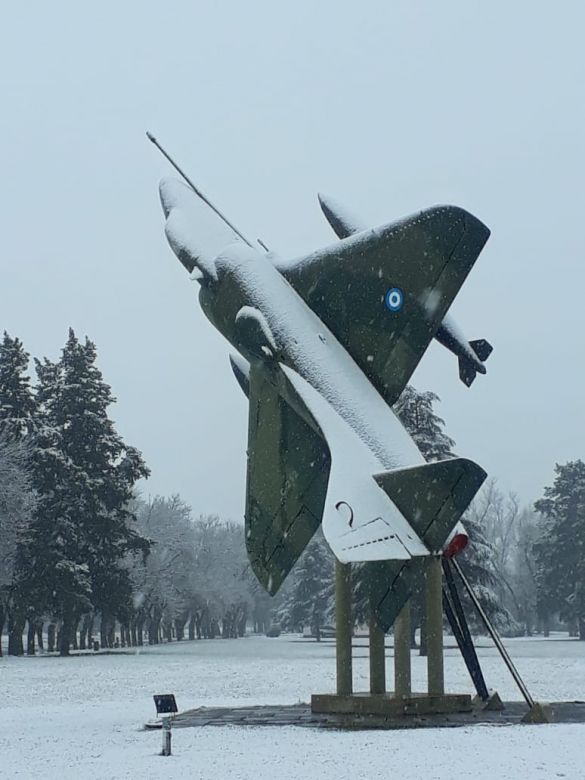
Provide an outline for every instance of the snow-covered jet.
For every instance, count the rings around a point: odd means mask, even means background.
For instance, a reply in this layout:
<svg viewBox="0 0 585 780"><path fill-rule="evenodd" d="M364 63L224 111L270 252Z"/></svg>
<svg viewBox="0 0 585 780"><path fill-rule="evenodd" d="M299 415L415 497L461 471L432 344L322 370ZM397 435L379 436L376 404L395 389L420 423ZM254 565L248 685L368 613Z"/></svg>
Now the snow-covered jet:
<svg viewBox="0 0 585 780"><path fill-rule="evenodd" d="M205 314L239 354L231 357L234 371L249 400L249 437L245 519L247 551L256 577L274 595L320 524L333 552L341 562L370 562L372 602L379 623L387 629L410 594L413 582L429 555L466 541L453 530L486 476L476 463L459 457L428 465L391 408L408 381L489 236L488 228L466 211L450 206L430 208L402 221L350 236L331 246L291 262L258 251L181 182L164 179L159 188L166 219L166 235L175 254L200 285L199 300Z"/></svg>
<svg viewBox="0 0 585 780"><path fill-rule="evenodd" d="M478 373L485 374L486 370L484 363L490 355L493 349L490 343L484 339L468 341L463 335L452 317L447 314L435 334L435 339L453 353L458 359L460 379L466 386L470 387ZM341 239L362 231L364 227L356 217L348 213L342 206L332 199L319 193L319 202L324 215L337 236ZM418 257L413 259L418 262Z"/></svg>

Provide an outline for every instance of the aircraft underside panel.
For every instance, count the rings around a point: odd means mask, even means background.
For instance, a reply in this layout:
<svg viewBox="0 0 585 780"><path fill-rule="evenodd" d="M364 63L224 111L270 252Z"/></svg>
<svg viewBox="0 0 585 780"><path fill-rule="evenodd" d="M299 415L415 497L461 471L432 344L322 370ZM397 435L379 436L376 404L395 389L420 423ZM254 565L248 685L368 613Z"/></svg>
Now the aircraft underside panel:
<svg viewBox="0 0 585 780"><path fill-rule="evenodd" d="M248 465L245 522L246 546L253 571L264 588L271 594L275 594L321 523L329 475L330 460L328 448L317 432L290 407L270 380L270 373L252 365L250 372L249 401Z"/></svg>

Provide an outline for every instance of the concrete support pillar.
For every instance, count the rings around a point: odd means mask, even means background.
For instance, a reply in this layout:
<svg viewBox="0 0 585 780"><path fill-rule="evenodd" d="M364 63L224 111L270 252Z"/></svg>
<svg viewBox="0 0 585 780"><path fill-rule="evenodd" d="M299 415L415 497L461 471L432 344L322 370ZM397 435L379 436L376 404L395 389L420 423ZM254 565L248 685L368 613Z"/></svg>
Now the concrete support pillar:
<svg viewBox="0 0 585 780"><path fill-rule="evenodd" d="M433 556L428 560L426 572L426 611L428 690L428 694L444 695L443 637L442 573L441 559L437 556Z"/></svg>
<svg viewBox="0 0 585 780"><path fill-rule="evenodd" d="M404 606L395 621L394 626L394 678L395 682L394 687L396 696L411 696L411 625L410 600Z"/></svg>
<svg viewBox="0 0 585 780"><path fill-rule="evenodd" d="M336 660L337 682L337 695L344 695L351 694L353 690L352 665L352 614L351 605L351 569L350 564L342 564L336 558L335 565L335 606L336 628Z"/></svg>
<svg viewBox="0 0 585 780"><path fill-rule="evenodd" d="M379 627L374 615L375 614L371 614L369 622L369 659L370 681L370 694L382 694L386 692L385 648L385 636L383 630Z"/></svg>

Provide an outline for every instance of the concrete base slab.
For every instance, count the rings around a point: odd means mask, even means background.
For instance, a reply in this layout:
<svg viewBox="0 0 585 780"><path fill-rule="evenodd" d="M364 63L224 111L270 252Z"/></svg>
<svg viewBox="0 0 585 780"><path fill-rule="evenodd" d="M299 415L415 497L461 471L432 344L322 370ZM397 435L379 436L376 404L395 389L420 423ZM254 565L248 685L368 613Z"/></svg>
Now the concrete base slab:
<svg viewBox="0 0 585 780"><path fill-rule="evenodd" d="M528 709L525 702L504 702L504 710L487 710L474 706L471 712L456 712L440 714L402 716L313 713L309 704L284 705L264 705L240 707L203 707L182 712L173 718L172 729L195 727L247 726L292 726L322 729L353 730L380 729L384 730L414 728L489 726L521 725ZM553 723L579 723L585 725L585 702L574 702L547 703L546 708ZM161 728L162 724L159 719L145 724L146 728Z"/></svg>
<svg viewBox="0 0 585 780"><path fill-rule="evenodd" d="M311 697L311 709L313 713L330 714L345 714L393 717L401 717L462 712L469 712L473 709L470 695L449 694L434 695L428 694L411 694L407 696L396 696L390 693L382 694L357 693L349 695L327 694L316 694Z"/></svg>

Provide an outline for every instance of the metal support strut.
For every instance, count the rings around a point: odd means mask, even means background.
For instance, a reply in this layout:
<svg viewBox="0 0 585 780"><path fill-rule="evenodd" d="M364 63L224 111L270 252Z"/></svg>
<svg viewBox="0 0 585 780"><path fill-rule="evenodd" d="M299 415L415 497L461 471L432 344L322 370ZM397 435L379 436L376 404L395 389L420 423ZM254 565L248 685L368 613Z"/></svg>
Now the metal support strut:
<svg viewBox="0 0 585 780"><path fill-rule="evenodd" d="M535 702L528 690L503 644L499 635L480 604L470 584L461 569L460 565L455 559L451 559L451 563L461 580L480 617L510 672L524 698L531 709L535 707Z"/></svg>
<svg viewBox="0 0 585 780"><path fill-rule="evenodd" d="M448 557L443 559L442 563L445 580L445 584L443 588L443 604L446 615L478 695L482 701L489 701L489 694L469 629L467 621L455 582Z"/></svg>

